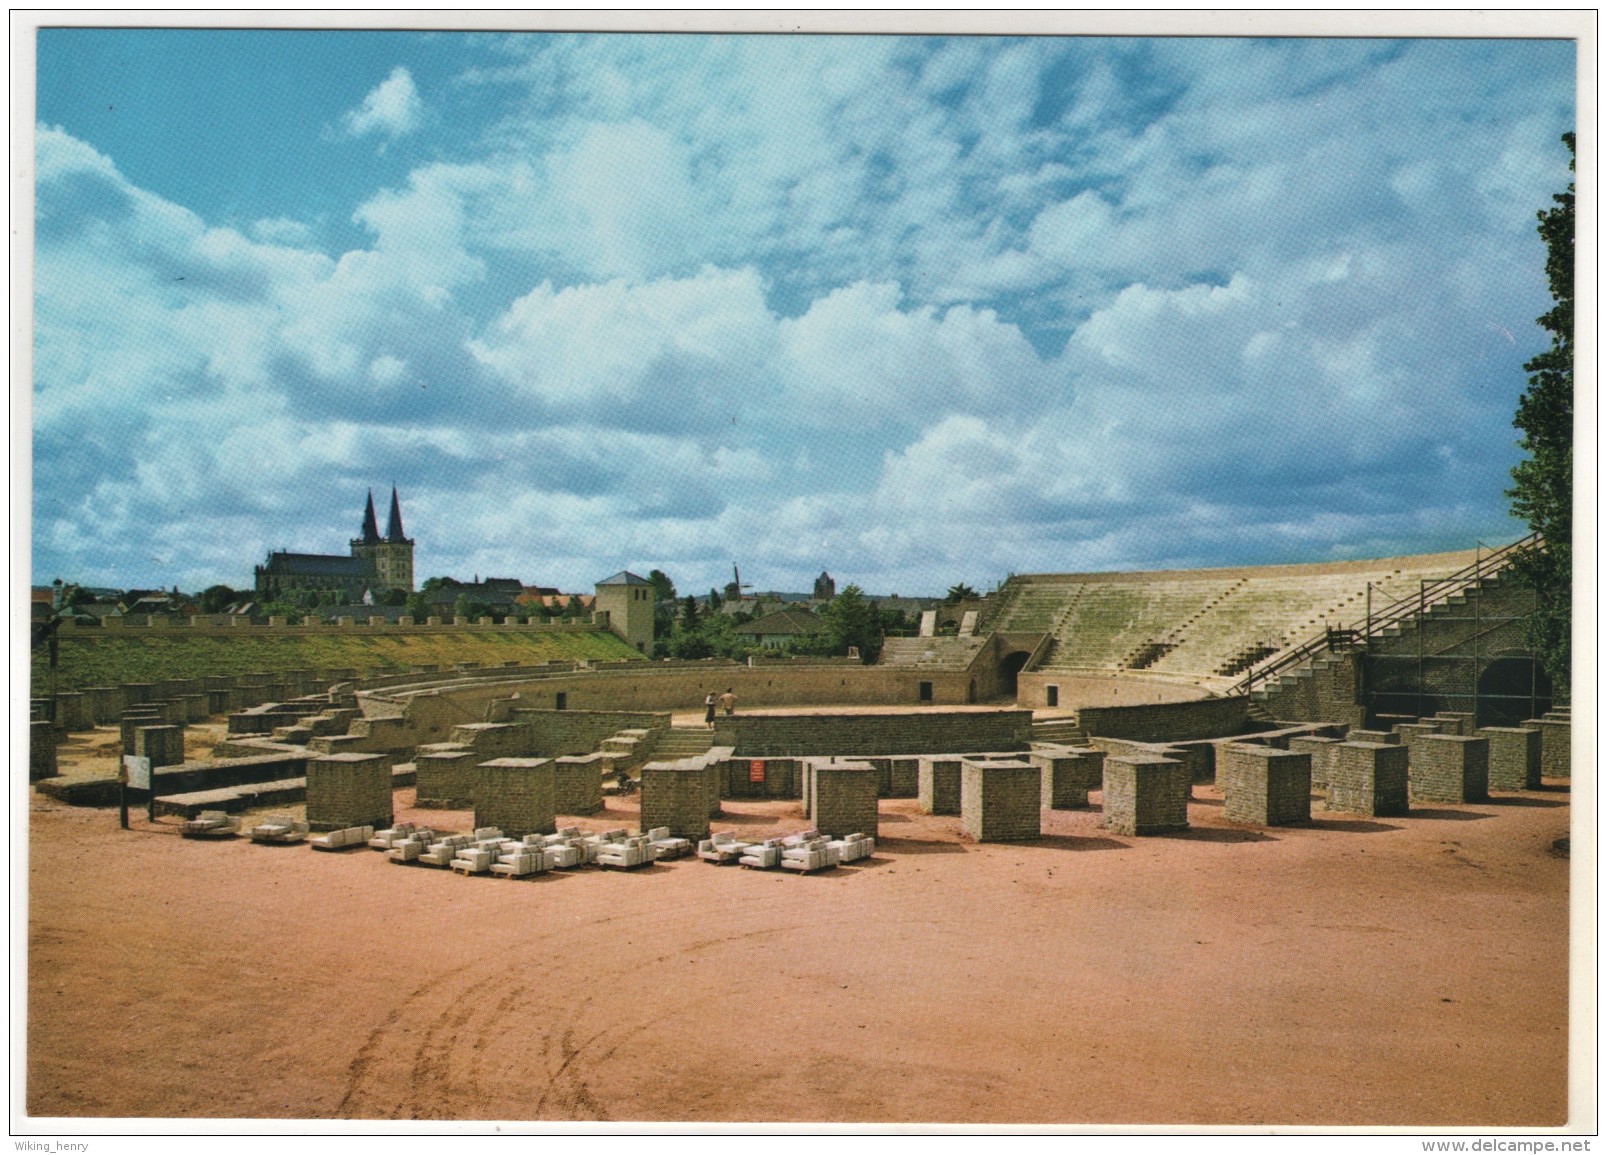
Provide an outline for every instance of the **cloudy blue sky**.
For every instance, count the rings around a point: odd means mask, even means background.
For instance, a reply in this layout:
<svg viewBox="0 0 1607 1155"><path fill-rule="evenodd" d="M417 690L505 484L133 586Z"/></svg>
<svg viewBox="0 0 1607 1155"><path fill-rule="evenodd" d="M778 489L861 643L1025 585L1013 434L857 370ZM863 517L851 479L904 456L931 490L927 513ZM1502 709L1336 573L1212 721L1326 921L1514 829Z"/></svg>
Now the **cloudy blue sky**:
<svg viewBox="0 0 1607 1155"><path fill-rule="evenodd" d="M1010 572L1159 568L1378 556L1504 542L1522 534L1501 496L1517 452L1511 418L1549 301L1534 216L1570 179L1560 134L1574 128L1574 46L1568 41L846 37L44 29L37 40L32 580L112 585L245 586L269 549L344 553L368 490L398 485L420 575L501 575L578 590L619 569L665 569L685 592L725 583L734 560L759 588L805 589L822 569L876 593L938 594L958 580L988 589Z"/></svg>

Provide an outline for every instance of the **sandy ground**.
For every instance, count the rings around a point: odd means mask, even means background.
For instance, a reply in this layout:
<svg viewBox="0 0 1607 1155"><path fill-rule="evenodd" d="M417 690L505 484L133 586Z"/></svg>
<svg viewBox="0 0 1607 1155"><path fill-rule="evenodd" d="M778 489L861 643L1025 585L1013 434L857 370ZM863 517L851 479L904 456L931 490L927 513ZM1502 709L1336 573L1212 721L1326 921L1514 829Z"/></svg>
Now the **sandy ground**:
<svg viewBox="0 0 1607 1155"><path fill-rule="evenodd" d="M1321 815L1309 828L1254 830L1225 825L1215 789L1198 786L1187 835L1128 839L1099 829L1099 808L1045 814L1045 837L1030 844L966 844L956 819L921 816L914 801L884 801L876 858L809 878L680 860L625 874L588 869L516 881L389 864L381 853L182 840L172 819L119 831L115 811L69 808L34 794L30 812L26 1110L30 1116L447 1119L1540 1126L1566 1123L1567 863L1550 852L1570 824L1567 785L1475 805L1422 807L1404 820ZM715 827L753 835L804 828L798 803L730 803ZM412 791L400 791L397 816L466 829L469 814L411 811ZM635 826L632 800L612 799L585 827Z"/></svg>

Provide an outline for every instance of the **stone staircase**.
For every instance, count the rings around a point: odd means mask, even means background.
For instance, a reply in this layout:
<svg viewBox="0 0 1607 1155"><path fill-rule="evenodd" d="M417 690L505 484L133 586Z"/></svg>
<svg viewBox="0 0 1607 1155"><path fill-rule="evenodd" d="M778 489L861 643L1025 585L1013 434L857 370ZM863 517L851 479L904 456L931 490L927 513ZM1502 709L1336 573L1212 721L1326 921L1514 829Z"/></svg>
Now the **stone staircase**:
<svg viewBox="0 0 1607 1155"><path fill-rule="evenodd" d="M714 736L712 730L701 727L674 727L662 733L652 755L655 761L676 761L705 754L711 749Z"/></svg>
<svg viewBox="0 0 1607 1155"><path fill-rule="evenodd" d="M1070 746L1085 746L1089 737L1076 718L1064 718L1039 721L1031 723L1030 742Z"/></svg>

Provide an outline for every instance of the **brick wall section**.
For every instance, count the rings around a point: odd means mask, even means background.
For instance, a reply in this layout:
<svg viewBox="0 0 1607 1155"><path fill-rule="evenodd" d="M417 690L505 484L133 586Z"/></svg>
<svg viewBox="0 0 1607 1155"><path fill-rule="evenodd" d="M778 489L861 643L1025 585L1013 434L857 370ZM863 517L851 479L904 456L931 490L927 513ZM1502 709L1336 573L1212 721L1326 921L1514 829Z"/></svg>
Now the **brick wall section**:
<svg viewBox="0 0 1607 1155"><path fill-rule="evenodd" d="M1308 755L1310 762L1310 783L1312 787L1326 788L1334 758L1334 747L1340 743L1338 739L1315 736L1292 737L1289 741L1289 752Z"/></svg>
<svg viewBox="0 0 1607 1155"><path fill-rule="evenodd" d="M1355 654L1326 654L1310 666L1279 679L1265 689L1265 707L1274 717L1291 721L1333 719L1359 726L1365 721L1365 707L1358 704L1362 683L1359 656Z"/></svg>
<svg viewBox="0 0 1607 1155"><path fill-rule="evenodd" d="M640 822L642 831L667 826L672 837L699 839L707 837L709 829L708 790L704 768L698 765L664 762L648 762L640 769Z"/></svg>
<svg viewBox="0 0 1607 1155"><path fill-rule="evenodd" d="M1153 754L1120 754L1106 757L1104 768L1104 825L1114 833L1136 836L1150 835L1182 830L1188 828L1187 807L1191 786L1188 768L1178 760Z"/></svg>
<svg viewBox="0 0 1607 1155"><path fill-rule="evenodd" d="M556 813L566 815L590 815L603 810L601 787L604 768L611 766L611 760L596 754L560 756L553 761L554 793L553 805Z"/></svg>
<svg viewBox="0 0 1607 1155"><path fill-rule="evenodd" d="M481 759L470 751L444 752L417 755L415 759L416 784L416 806L425 809L464 809L475 805L474 792L478 783L477 767Z"/></svg>
<svg viewBox="0 0 1607 1155"><path fill-rule="evenodd" d="M979 842L1028 840L1040 837L1040 804L1042 792L1042 770L1028 760L982 762L965 759L961 767L961 828L966 835Z"/></svg>
<svg viewBox="0 0 1607 1155"><path fill-rule="evenodd" d="M1441 802L1476 802L1488 800L1488 764L1489 744L1488 739L1455 735L1431 735L1418 738L1410 747L1409 787L1412 800Z"/></svg>
<svg viewBox="0 0 1607 1155"><path fill-rule="evenodd" d="M1223 817L1228 821L1267 826L1309 823L1312 777L1312 760L1310 754L1281 751L1273 747L1244 744L1225 744L1218 749L1218 782L1224 797Z"/></svg>
<svg viewBox="0 0 1607 1155"><path fill-rule="evenodd" d="M816 762L811 777L812 796L811 813L814 826L825 836L839 838L852 833L862 833L875 838L878 827L877 772L868 762L844 760L830 763Z"/></svg>
<svg viewBox="0 0 1607 1155"><path fill-rule="evenodd" d="M184 734L182 728L175 726L144 726L134 730L134 755L149 758L153 769L164 766L178 765L184 763Z"/></svg>
<svg viewBox="0 0 1607 1155"><path fill-rule="evenodd" d="M575 710L538 709L520 706L513 709L512 720L526 726L529 731L529 749L535 756L552 757L595 752L604 740L625 729L645 729L651 731L649 742L655 741L660 734L670 728L671 716L667 713L636 711Z"/></svg>
<svg viewBox="0 0 1607 1155"><path fill-rule="evenodd" d="M531 749L530 732L525 726L508 723L481 723L462 724L454 728L449 741L469 747L483 762L506 758L537 757Z"/></svg>
<svg viewBox="0 0 1607 1155"><path fill-rule="evenodd" d="M1405 745L1346 742L1336 745L1327 788L1327 810L1371 816L1402 816L1409 813L1408 788L1409 749Z"/></svg>
<svg viewBox="0 0 1607 1155"><path fill-rule="evenodd" d="M29 781L36 781L57 776L58 768L56 745L56 738L51 723L47 721L32 721L30 727Z"/></svg>
<svg viewBox="0 0 1607 1155"><path fill-rule="evenodd" d="M732 758L720 762L722 797L737 799L801 798L801 763L799 759L777 758L756 759ZM755 760L761 765L762 781L753 781L752 765Z"/></svg>
<svg viewBox="0 0 1607 1155"><path fill-rule="evenodd" d="M507 837L520 838L533 833L549 834L556 832L555 811L555 774L553 760L540 758L503 758L484 761L477 765L474 807L475 827L499 827Z"/></svg>
<svg viewBox="0 0 1607 1155"><path fill-rule="evenodd" d="M1558 719L1533 719L1523 721L1522 726L1537 729L1541 735L1541 772L1545 777L1571 778L1571 726L1569 722Z"/></svg>
<svg viewBox="0 0 1607 1155"><path fill-rule="evenodd" d="M1475 716L1471 713L1440 711L1436 713L1433 720L1438 721L1447 721L1453 724L1454 728L1447 727L1441 731L1444 733L1469 736L1473 736Z"/></svg>
<svg viewBox="0 0 1607 1155"><path fill-rule="evenodd" d="M1350 731L1347 736L1348 740L1354 741L1385 744L1399 744L1401 736L1393 731L1356 729Z"/></svg>
<svg viewBox="0 0 1607 1155"><path fill-rule="evenodd" d="M1091 735L1148 742L1166 742L1200 738L1223 737L1239 733L1247 720L1248 699L1240 696L1146 705L1078 708L1077 721Z"/></svg>
<svg viewBox="0 0 1607 1155"><path fill-rule="evenodd" d="M895 714L852 714L826 713L799 715L738 714L716 719L714 744L733 747L737 757L890 756L993 751L1027 751L1030 740L1031 712L1023 709L954 711L937 710Z"/></svg>
<svg viewBox="0 0 1607 1155"><path fill-rule="evenodd" d="M390 826L393 820L391 770L384 757L373 754L352 753L328 755L309 759L306 768L306 810L308 827L315 833L366 825L382 828Z"/></svg>
<svg viewBox="0 0 1607 1155"><path fill-rule="evenodd" d="M1099 789L1103 781L1104 752L1089 748L1068 748L1048 749L1040 747L1029 756L1029 761L1040 770L1040 806L1045 809L1070 809L1087 807L1090 790Z"/></svg>
<svg viewBox="0 0 1607 1155"><path fill-rule="evenodd" d="M1541 735L1538 730L1524 727L1490 727L1477 730L1476 736L1486 739L1489 743L1488 764L1488 787L1493 790L1514 791L1539 788L1541 784Z"/></svg>

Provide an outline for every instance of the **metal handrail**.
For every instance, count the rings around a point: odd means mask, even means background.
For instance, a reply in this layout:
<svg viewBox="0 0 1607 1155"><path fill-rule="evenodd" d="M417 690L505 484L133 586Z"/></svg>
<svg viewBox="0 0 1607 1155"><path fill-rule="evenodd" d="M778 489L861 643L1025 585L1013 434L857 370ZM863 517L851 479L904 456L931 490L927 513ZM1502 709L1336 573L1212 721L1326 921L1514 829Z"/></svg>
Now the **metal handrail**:
<svg viewBox="0 0 1607 1155"><path fill-rule="evenodd" d="M1382 613L1339 628L1353 630L1364 641L1387 627L1427 610L1506 567L1514 553L1541 544L1540 533L1534 532L1444 578L1423 579L1417 599L1401 599ZM1323 634L1312 637L1297 647L1267 659L1265 665L1251 667L1244 678L1233 686L1229 693L1249 694L1256 682L1265 680L1328 649L1326 629ZM1431 587L1438 587L1430 598L1427 591Z"/></svg>

